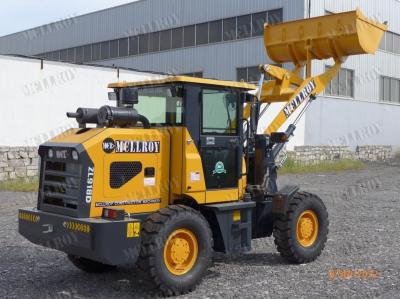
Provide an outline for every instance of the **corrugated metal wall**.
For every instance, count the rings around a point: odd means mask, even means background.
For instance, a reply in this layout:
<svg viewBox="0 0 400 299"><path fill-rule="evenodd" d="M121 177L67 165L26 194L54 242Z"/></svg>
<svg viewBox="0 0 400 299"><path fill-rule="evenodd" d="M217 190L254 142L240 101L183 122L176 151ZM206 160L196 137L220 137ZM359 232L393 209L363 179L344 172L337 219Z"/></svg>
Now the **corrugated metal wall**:
<svg viewBox="0 0 400 299"><path fill-rule="evenodd" d="M283 8L283 16L284 20L300 18L304 16L304 0L200 0L143 0L137 2L98 12L74 18L72 21L62 21L54 32L48 27L41 29L34 29L0 38L0 54L17 54L32 55L106 40L110 40L135 34L176 27L268 10ZM205 76L223 79L236 79L236 67L249 66L254 66L264 62L269 62L264 51L262 38L250 39L169 51L163 53L149 54L121 59L109 60L100 64L131 67L146 70L162 71L176 73L203 71Z"/></svg>

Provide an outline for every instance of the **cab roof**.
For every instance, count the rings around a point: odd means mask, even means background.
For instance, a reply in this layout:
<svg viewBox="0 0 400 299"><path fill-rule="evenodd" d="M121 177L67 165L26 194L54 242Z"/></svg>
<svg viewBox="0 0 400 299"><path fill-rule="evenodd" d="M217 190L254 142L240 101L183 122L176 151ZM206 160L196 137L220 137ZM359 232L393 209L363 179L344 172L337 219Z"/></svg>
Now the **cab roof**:
<svg viewBox="0 0 400 299"><path fill-rule="evenodd" d="M255 85L242 82L229 81L210 79L200 78L185 76L172 76L159 79L152 79L144 81L132 82L128 82L112 83L107 86L110 88L139 87L144 86L154 85L158 85L172 83L190 83L215 86L235 88L249 90L254 90L257 88Z"/></svg>

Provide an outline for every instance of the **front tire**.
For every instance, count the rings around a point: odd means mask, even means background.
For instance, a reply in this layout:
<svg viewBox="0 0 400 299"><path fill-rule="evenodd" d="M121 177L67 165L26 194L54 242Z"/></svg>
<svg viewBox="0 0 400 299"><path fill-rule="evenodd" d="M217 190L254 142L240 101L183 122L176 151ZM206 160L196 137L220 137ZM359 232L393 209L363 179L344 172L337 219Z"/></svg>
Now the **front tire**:
<svg viewBox="0 0 400 299"><path fill-rule="evenodd" d="M142 243L140 256L138 262L139 268L146 273L151 282L166 296L178 295L186 293L194 289L204 276L211 263L213 242L212 235L209 225L205 218L197 211L191 208L181 205L173 205L162 209L151 215L142 225Z"/></svg>
<svg viewBox="0 0 400 299"><path fill-rule="evenodd" d="M105 264L88 259L81 257L73 255L68 254L68 258L74 266L75 266L79 269L85 272L92 273L100 273L109 272L115 269L116 267L117 266L109 265Z"/></svg>
<svg viewBox="0 0 400 299"><path fill-rule="evenodd" d="M329 222L328 217L328 213L324 204L320 198L314 194L303 192L298 192L290 203L287 213L274 221L274 228L273 233L275 240L275 244L282 257L293 263L307 263L316 259L321 253L325 246L327 239Z"/></svg>

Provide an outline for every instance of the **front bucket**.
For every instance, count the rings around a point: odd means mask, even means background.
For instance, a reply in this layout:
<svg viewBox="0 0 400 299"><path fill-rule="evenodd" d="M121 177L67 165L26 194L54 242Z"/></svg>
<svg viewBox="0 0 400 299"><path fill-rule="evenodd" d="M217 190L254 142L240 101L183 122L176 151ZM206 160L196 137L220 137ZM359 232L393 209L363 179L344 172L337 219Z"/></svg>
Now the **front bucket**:
<svg viewBox="0 0 400 299"><path fill-rule="evenodd" d="M356 10L348 12L318 17L287 22L279 24L269 25L265 25L264 41L267 52L270 58L277 63L284 63L288 62L299 63L307 61L307 49L309 49L310 59L319 59L338 58L346 56L362 54L373 54L377 50L384 33L387 29L386 25L375 22L365 17L360 10Z"/></svg>

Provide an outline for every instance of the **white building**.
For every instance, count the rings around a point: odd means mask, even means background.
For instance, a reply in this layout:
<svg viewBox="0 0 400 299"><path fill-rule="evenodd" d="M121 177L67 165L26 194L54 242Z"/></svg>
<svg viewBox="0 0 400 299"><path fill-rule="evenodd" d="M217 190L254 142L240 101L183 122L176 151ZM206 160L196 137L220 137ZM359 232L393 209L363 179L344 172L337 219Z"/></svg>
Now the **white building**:
<svg viewBox="0 0 400 299"><path fill-rule="evenodd" d="M106 86L111 82L134 81L160 77L163 75L107 67L87 66L25 58L4 56L0 56L0 70L1 94L0 101L2 109L2 115L0 119L0 146L37 146L52 137L72 127L78 127L75 119L66 118L66 112L75 112L78 107L98 108L104 105L115 105L108 101L107 95L110 90Z"/></svg>

